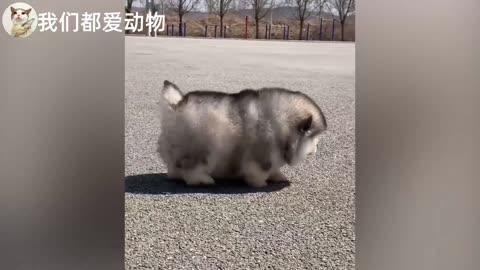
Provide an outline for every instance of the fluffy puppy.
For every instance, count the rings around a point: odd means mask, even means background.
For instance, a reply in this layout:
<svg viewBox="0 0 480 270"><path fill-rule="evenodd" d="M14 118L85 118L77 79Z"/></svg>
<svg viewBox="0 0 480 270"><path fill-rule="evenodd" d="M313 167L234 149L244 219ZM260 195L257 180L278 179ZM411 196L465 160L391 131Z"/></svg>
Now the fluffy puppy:
<svg viewBox="0 0 480 270"><path fill-rule="evenodd" d="M293 166L305 159L310 154L316 152L320 136L327 128L326 119L319 106L309 97L303 93L281 88L264 88L257 90L247 89L232 94L210 91L196 91L185 94L174 84L164 80L160 105L161 133L159 137L157 151L167 166L169 177L182 179L189 185L211 185L219 178L241 178L252 187L262 187L267 185L267 181L287 181L286 177L280 172L280 168L287 164Z"/></svg>

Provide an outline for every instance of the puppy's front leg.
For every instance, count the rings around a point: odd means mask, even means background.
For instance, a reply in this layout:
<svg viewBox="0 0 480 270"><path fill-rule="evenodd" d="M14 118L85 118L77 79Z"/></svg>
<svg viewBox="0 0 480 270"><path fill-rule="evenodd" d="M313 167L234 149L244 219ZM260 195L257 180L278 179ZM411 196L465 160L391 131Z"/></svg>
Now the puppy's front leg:
<svg viewBox="0 0 480 270"><path fill-rule="evenodd" d="M276 182L287 182L288 180L286 176L278 169L273 172L268 179L269 181Z"/></svg>
<svg viewBox="0 0 480 270"><path fill-rule="evenodd" d="M269 175L268 171L263 170L259 164L255 162L248 162L244 164L243 172L244 171L245 180L249 186L256 187L256 188L263 187L267 186L267 180Z"/></svg>
<svg viewBox="0 0 480 270"><path fill-rule="evenodd" d="M187 185L189 185L194 186L203 184L206 185L211 185L215 184L215 182L213 178L207 173L204 166L196 166L195 168L187 170L182 170L182 175Z"/></svg>
<svg viewBox="0 0 480 270"><path fill-rule="evenodd" d="M176 167L172 164L168 164L167 167L167 176L172 179L182 178L182 176L181 174Z"/></svg>

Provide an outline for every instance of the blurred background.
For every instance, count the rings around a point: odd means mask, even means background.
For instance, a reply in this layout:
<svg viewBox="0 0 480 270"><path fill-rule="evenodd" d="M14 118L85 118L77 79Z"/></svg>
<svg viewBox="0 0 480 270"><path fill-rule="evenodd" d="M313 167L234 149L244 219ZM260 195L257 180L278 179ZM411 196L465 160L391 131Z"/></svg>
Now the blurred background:
<svg viewBox="0 0 480 270"><path fill-rule="evenodd" d="M197 37L226 38L286 39L293 40L316 40L355 41L355 0L125 0L125 13L138 13L144 16L149 12L166 15L166 30L156 34L160 35ZM143 31L132 33L127 30L126 34L146 34L145 27Z"/></svg>

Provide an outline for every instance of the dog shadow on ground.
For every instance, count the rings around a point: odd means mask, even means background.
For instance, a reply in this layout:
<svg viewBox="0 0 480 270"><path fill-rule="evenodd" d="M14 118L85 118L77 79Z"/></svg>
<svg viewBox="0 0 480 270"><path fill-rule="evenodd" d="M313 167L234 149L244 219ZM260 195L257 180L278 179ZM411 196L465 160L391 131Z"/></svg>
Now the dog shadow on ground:
<svg viewBox="0 0 480 270"><path fill-rule="evenodd" d="M270 192L278 191L286 187L290 186L290 182L269 182L267 187L257 188L249 187L247 184L240 180L224 180L220 179L216 181L215 185L211 186L188 186L181 180L168 178L167 175L162 173L163 174L150 174L134 175L125 177L125 193L142 194L187 194L200 193L223 194L238 194L247 193Z"/></svg>

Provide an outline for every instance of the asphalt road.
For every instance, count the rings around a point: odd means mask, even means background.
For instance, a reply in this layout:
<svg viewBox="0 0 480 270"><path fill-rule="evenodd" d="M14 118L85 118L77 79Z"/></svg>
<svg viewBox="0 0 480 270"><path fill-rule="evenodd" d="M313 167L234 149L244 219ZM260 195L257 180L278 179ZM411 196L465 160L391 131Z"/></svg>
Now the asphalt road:
<svg viewBox="0 0 480 270"><path fill-rule="evenodd" d="M125 91L126 144L125 243L126 269L354 269L355 237L354 229L355 215L355 181L354 177L355 159L355 102L354 96L355 75L355 48L353 43L326 43L165 38L126 37L126 74ZM319 145L319 151L297 167L282 169L291 181L289 185L275 185L259 190L251 189L241 184L224 184L211 188L192 188L164 179L165 167L154 151L160 127L156 113L156 104L159 100L162 83L167 78L186 91L201 89L234 92L246 88L259 88L265 86L277 86L302 91L314 98L325 112L329 127Z"/></svg>

